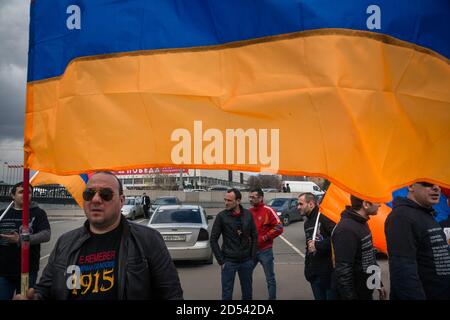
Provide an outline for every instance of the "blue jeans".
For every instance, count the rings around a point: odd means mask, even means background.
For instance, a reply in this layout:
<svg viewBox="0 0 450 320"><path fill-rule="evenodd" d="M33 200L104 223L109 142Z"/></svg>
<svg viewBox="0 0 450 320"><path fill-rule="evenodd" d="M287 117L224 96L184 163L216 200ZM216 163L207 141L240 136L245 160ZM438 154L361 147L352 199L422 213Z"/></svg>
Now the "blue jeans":
<svg viewBox="0 0 450 320"><path fill-rule="evenodd" d="M255 268L259 262L262 266L265 274L268 290L269 296L269 300L276 300L276 282L274 270L274 261L273 250L274 249L270 248L257 252L257 260L254 265Z"/></svg>
<svg viewBox="0 0 450 320"><path fill-rule="evenodd" d="M330 286L330 282L325 280L324 279L320 277L316 277L311 281L310 282L315 300L335 300L339 299L335 291Z"/></svg>
<svg viewBox="0 0 450 320"><path fill-rule="evenodd" d="M237 263L226 261L223 267L221 275L222 287L222 300L232 300L234 285L235 278L236 272L238 273L241 287L242 296L242 300L252 300L252 286L253 266L253 262L250 258L250 260L241 263Z"/></svg>
<svg viewBox="0 0 450 320"><path fill-rule="evenodd" d="M10 300L14 297L14 293L19 294L21 289L21 276L10 277L6 277L0 276L0 300ZM29 275L29 288L34 287L35 284L37 279L37 272L30 272Z"/></svg>

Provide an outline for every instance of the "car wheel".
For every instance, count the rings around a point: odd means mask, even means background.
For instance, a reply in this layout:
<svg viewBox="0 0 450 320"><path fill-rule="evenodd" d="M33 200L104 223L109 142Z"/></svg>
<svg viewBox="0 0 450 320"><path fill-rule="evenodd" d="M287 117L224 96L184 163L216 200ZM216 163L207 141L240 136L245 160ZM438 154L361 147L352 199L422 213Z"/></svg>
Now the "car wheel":
<svg viewBox="0 0 450 320"><path fill-rule="evenodd" d="M290 224L290 220L288 215L285 215L284 217L283 215L282 222L284 226L288 226Z"/></svg>
<svg viewBox="0 0 450 320"><path fill-rule="evenodd" d="M210 256L206 261L205 259L204 264L210 265L213 264L213 256L212 252Z"/></svg>

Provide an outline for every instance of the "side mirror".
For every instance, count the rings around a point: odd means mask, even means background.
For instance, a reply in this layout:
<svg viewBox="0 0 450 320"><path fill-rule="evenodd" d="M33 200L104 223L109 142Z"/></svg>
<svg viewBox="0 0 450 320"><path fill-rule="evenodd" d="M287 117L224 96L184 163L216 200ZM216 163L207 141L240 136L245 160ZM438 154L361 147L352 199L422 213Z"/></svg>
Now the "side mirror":
<svg viewBox="0 0 450 320"><path fill-rule="evenodd" d="M211 215L207 215L207 220L212 220L214 217Z"/></svg>

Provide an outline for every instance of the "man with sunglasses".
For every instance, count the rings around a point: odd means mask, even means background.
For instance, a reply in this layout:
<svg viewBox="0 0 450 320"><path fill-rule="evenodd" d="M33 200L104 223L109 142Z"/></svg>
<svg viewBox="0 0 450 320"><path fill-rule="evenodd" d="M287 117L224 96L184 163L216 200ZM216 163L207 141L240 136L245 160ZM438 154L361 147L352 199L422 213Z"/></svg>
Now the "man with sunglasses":
<svg viewBox="0 0 450 320"><path fill-rule="evenodd" d="M431 300L450 299L450 249L443 230L433 217L435 213L432 206L438 203L441 191L439 186L426 182L418 182L408 186L408 194L406 198L398 197L394 200L393 209L385 223L385 229L389 259L391 299L407 300L412 299L423 300L427 299Z"/></svg>
<svg viewBox="0 0 450 320"><path fill-rule="evenodd" d="M38 284L26 294L28 299L91 300L183 299L183 297L178 274L162 237L158 232L145 226L128 222L121 214L121 208L124 203L123 189L120 180L109 172L97 172L88 180L87 187L83 193L84 209L87 219L84 226L62 235L58 240L51 254L47 265ZM23 299L26 297L20 296L16 299Z"/></svg>

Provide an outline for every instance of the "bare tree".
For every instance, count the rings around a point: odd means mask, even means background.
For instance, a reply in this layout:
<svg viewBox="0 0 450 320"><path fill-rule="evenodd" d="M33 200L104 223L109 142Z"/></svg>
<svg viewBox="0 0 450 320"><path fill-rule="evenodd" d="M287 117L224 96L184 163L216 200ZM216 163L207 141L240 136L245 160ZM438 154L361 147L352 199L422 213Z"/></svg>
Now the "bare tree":
<svg viewBox="0 0 450 320"><path fill-rule="evenodd" d="M266 188L281 189L281 179L276 175L259 175L257 176L250 176L247 183L250 189L255 188L262 188L260 189Z"/></svg>

